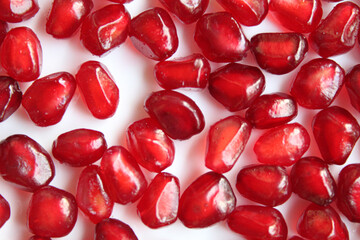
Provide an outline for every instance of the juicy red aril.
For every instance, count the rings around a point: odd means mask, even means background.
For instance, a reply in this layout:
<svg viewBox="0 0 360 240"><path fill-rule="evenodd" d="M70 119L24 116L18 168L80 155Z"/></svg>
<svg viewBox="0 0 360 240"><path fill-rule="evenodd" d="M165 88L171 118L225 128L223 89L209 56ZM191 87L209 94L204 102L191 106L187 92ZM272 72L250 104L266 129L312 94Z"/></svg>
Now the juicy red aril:
<svg viewBox="0 0 360 240"><path fill-rule="evenodd" d="M169 90L179 88L205 88L208 82L208 80L211 70L209 62L200 54L193 54L193 55L183 58L172 61L164 61L160 62L155 65L154 72L155 78L158 84L163 88Z"/></svg>
<svg viewBox="0 0 360 240"><path fill-rule="evenodd" d="M360 112L360 64L355 66L354 66L350 72L346 75L345 80L345 85L352 105L356 110Z"/></svg>
<svg viewBox="0 0 360 240"><path fill-rule="evenodd" d="M27 89L22 98L22 106L24 107L32 121L37 125L42 127L53 125L60 122L75 92L76 86L76 82L73 76L66 72L58 72L37 80Z"/></svg>
<svg viewBox="0 0 360 240"><path fill-rule="evenodd" d="M304 58L308 50L308 44L305 36L301 34L297 33L261 33L256 35L251 38L251 49L255 56L258 64L261 68L271 73L276 74L284 74L289 72L296 68L300 64Z"/></svg>
<svg viewBox="0 0 360 240"><path fill-rule="evenodd" d="M185 226L189 228L202 228L207 227L225 219L234 210L236 203L236 199L230 184L226 178L222 175L214 172L208 172L199 177L185 190L180 199L179 208L179 214L178 216Z"/></svg>
<svg viewBox="0 0 360 240"><path fill-rule="evenodd" d="M360 127L356 119L346 110L342 108L337 106L333 106L325 109L317 113L314 118L312 123L313 133L318 146L322 156L325 162L329 164L336 164L341 165L345 163L353 148L360 135Z"/></svg>
<svg viewBox="0 0 360 240"><path fill-rule="evenodd" d="M132 229L126 224L116 219L110 218L101 221L100 223L96 224L95 233L95 240L120 240L118 239L125 240L138 240L138 239Z"/></svg>
<svg viewBox="0 0 360 240"><path fill-rule="evenodd" d="M3 21L0 20L0 47L6 35L8 29L8 25L7 22Z"/></svg>
<svg viewBox="0 0 360 240"><path fill-rule="evenodd" d="M204 117L201 111L194 101L188 97L180 93L174 91L166 90L154 92L146 99L145 104L145 111L154 119L156 119L163 129L166 134L170 137L174 139L178 139L183 140L190 138L192 136L201 132L205 126Z"/></svg>
<svg viewBox="0 0 360 240"><path fill-rule="evenodd" d="M47 237L35 236L31 236L33 237L29 238L29 240L51 240L51 238Z"/></svg>
<svg viewBox="0 0 360 240"><path fill-rule="evenodd" d="M255 99L262 93L265 87L265 78L261 71L257 68L252 66L244 65L236 63L231 63L219 68L212 73L211 74L209 80L209 91L212 96L219 102L223 105L231 112L238 111L246 108L250 106Z"/></svg>
<svg viewBox="0 0 360 240"><path fill-rule="evenodd" d="M20 21L26 20L32 17L38 12L39 8L37 1L38 0L2 0L0 3L0 20L13 23L22 22Z"/></svg>
<svg viewBox="0 0 360 240"><path fill-rule="evenodd" d="M147 189L144 193L137 206L138 213L141 218L142 222L146 225L151 228L159 228L171 224L176 221L178 213L178 209L180 194L180 187L178 178L168 173L161 172L152 181Z"/></svg>
<svg viewBox="0 0 360 240"><path fill-rule="evenodd" d="M5 224L10 217L11 212L9 203L8 202L0 193L0 228Z"/></svg>
<svg viewBox="0 0 360 240"><path fill-rule="evenodd" d="M55 170L53 162L49 154L37 142L25 135L13 135L0 142L0 175L7 181L12 182L22 187L24 190L32 192L41 187L49 184L54 177L55 173Z"/></svg>
<svg viewBox="0 0 360 240"><path fill-rule="evenodd" d="M129 36L135 48L141 52L145 56L151 59L162 61L168 58L174 54L178 47L178 38L176 28L170 16L164 9L160 8L153 8L142 13L137 16L131 20Z"/></svg>
<svg viewBox="0 0 360 240"><path fill-rule="evenodd" d="M0 76L0 123L8 118L17 110L21 103L22 97L22 93L18 84L15 80L9 77L4 76Z"/></svg>
<svg viewBox="0 0 360 240"><path fill-rule="evenodd" d="M199 20L196 25L195 33L194 37L195 41L202 51L205 57L210 60L216 62L233 62L241 60L249 49L249 43L242 31L242 30L239 24L231 14L226 12L220 12L216 13L204 14Z"/></svg>
<svg viewBox="0 0 360 240"><path fill-rule="evenodd" d="M216 172L220 173L224 173L230 171L236 162L243 151L246 145L251 133L251 126L246 120L239 116L231 116L217 122L210 127L207 139L207 143L205 159L205 165L210 169Z"/></svg>

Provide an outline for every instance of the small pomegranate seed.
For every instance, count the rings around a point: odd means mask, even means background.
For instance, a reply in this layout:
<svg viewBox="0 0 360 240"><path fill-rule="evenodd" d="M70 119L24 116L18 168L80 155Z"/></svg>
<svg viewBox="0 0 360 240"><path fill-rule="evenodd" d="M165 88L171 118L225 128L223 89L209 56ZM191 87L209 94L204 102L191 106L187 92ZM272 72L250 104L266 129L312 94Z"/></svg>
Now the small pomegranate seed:
<svg viewBox="0 0 360 240"><path fill-rule="evenodd" d="M146 225L151 228L158 228L174 223L177 219L180 194L180 187L178 178L168 173L162 172L157 175L152 181L137 205L137 211L141 218L142 222Z"/></svg>
<svg viewBox="0 0 360 240"><path fill-rule="evenodd" d="M281 213L275 209L276 208L251 205L242 205L244 206L239 206L228 216L227 223L231 230L241 235L247 239L256 239L286 240L288 231L286 223Z"/></svg>
<svg viewBox="0 0 360 240"><path fill-rule="evenodd" d="M25 82L34 80L38 78L40 74L42 62L42 49L39 40L34 32L30 28L24 27L12 28L8 33L7 33L3 42L0 49L1 63L3 67L7 72L9 76L20 82Z"/></svg>
<svg viewBox="0 0 360 240"><path fill-rule="evenodd" d="M224 173L230 171L236 162L243 151L246 145L251 133L251 126L246 120L239 116L234 115L221 120L217 122L210 127L207 139L207 143L205 161L205 165L210 169L216 172L220 173Z"/></svg>
<svg viewBox="0 0 360 240"><path fill-rule="evenodd" d="M346 75L345 80L345 85L352 105L356 110L360 112L360 64L355 66L354 66L350 72Z"/></svg>
<svg viewBox="0 0 360 240"><path fill-rule="evenodd" d="M12 182L22 187L23 190L32 192L43 186L48 185L54 177L55 173L55 170L53 162L49 154L37 142L25 135L13 135L0 142L0 175L7 181Z"/></svg>
<svg viewBox="0 0 360 240"><path fill-rule="evenodd" d="M8 22L15 23L23 21L28 19L32 17L38 12L39 8L37 1L38 0L2 0L0 3L0 20L2 20Z"/></svg>
<svg viewBox="0 0 360 240"><path fill-rule="evenodd" d="M3 21L0 20L0 47L5 37L8 30L8 26L7 22Z"/></svg>
<svg viewBox="0 0 360 240"><path fill-rule="evenodd" d="M163 88L168 90L180 88L204 88L206 87L211 70L209 62L200 54L193 54L193 55L173 61L164 61L160 62L155 65L154 72L155 78L158 84Z"/></svg>
<svg viewBox="0 0 360 240"><path fill-rule="evenodd" d="M167 135L172 138L175 139L185 140L196 134L200 133L204 128L205 124L203 115L201 111L194 101L184 95L180 93L168 90L164 90L162 91L154 92L146 99L145 104L145 110L152 118L157 120Z"/></svg>
<svg viewBox="0 0 360 240"><path fill-rule="evenodd" d="M7 200L0 194L0 228L7 222L10 217L11 213L10 206Z"/></svg>
<svg viewBox="0 0 360 240"><path fill-rule="evenodd" d="M127 139L127 143L129 150L135 158L138 163L145 168L150 171L155 172L160 172L170 166L173 162L175 153L175 149L173 141L169 138L161 128L159 124L154 120L150 118L146 118L135 122L129 126L126 133Z"/></svg>
<svg viewBox="0 0 360 240"><path fill-rule="evenodd" d="M199 20L196 25L195 33L194 37L195 41L202 51L206 58L214 62L233 62L241 60L249 49L249 42L243 33L239 24L231 14L226 12L218 12L203 15Z"/></svg>
<svg viewBox="0 0 360 240"><path fill-rule="evenodd" d="M179 214L178 216L185 226L189 228L202 228L207 227L225 219L234 210L236 203L236 199L230 184L226 178L222 175L214 172L208 172L199 177L185 190L180 199L179 208Z"/></svg>
<svg viewBox="0 0 360 240"><path fill-rule="evenodd" d="M151 59L162 61L168 58L173 55L176 51L178 47L178 38L176 28L170 16L164 9L157 7L143 12L131 20L129 36L135 48L139 51L145 56Z"/></svg>
<svg viewBox="0 0 360 240"><path fill-rule="evenodd" d="M276 74L284 74L289 72L296 68L300 64L304 58L308 50L308 44L305 36L301 34L297 33L261 33L256 35L251 38L251 48L256 58L258 65L263 69L271 73Z"/></svg>
<svg viewBox="0 0 360 240"><path fill-rule="evenodd" d="M28 239L30 240L51 240L51 238L47 237L35 236L33 236Z"/></svg>
<svg viewBox="0 0 360 240"><path fill-rule="evenodd" d="M4 76L0 76L0 122L4 121L8 118L17 110L21 103L22 97L22 93L18 84L15 80L9 77Z"/></svg>
<svg viewBox="0 0 360 240"><path fill-rule="evenodd" d="M120 240L118 239L125 240L138 240L138 239L132 229L126 224L116 219L109 218L103 220L99 223L96 225L95 232L95 240Z"/></svg>
<svg viewBox="0 0 360 240"><path fill-rule="evenodd" d="M302 198L323 206L330 204L334 199L336 191L336 185L335 181L330 172L326 163L320 159L316 157L307 157L301 159L293 165L290 176L291 181L293 188L293 192L300 196Z"/></svg>
<svg viewBox="0 0 360 240"><path fill-rule="evenodd" d="M329 164L336 164L341 165L345 163L353 148L360 135L360 127L356 119L346 110L342 108L337 106L333 106L325 109L316 114L313 120L312 127L314 136L322 156L325 162Z"/></svg>
<svg viewBox="0 0 360 240"><path fill-rule="evenodd" d="M211 74L209 80L209 91L212 96L219 102L223 105L231 112L238 111L246 108L250 106L255 99L262 93L265 87L265 78L261 71L257 68L252 66L244 65L236 63L231 63L219 68L212 73Z"/></svg>
<svg viewBox="0 0 360 240"><path fill-rule="evenodd" d="M27 89L22 98L22 106L24 107L32 121L37 125L42 127L53 125L60 122L75 92L76 86L76 82L74 78L70 73L64 72L58 72L37 80Z"/></svg>

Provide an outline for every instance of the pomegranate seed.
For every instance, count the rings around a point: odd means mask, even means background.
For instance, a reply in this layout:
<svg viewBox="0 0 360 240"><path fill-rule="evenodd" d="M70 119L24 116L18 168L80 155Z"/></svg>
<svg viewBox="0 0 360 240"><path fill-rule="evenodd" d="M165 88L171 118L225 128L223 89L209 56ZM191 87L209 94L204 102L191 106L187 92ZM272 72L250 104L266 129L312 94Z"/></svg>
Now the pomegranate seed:
<svg viewBox="0 0 360 240"><path fill-rule="evenodd" d="M0 20L2 20L8 22L15 23L23 21L28 19L32 17L38 12L39 8L37 1L38 0L2 0L0 3Z"/></svg>
<svg viewBox="0 0 360 240"><path fill-rule="evenodd" d="M152 118L157 120L163 129L166 134L170 137L174 139L178 139L183 140L190 138L192 136L201 132L205 126L204 117L201 111L194 101L184 95L180 93L168 90L164 90L162 91L154 92L146 99L145 104L145 110Z"/></svg>
<svg viewBox="0 0 360 240"><path fill-rule="evenodd" d="M335 181L330 172L326 163L320 159L316 157L307 157L301 159L293 165L290 176L291 181L293 188L293 192L302 198L323 206L330 204L334 199L336 191L336 185Z"/></svg>
<svg viewBox="0 0 360 240"><path fill-rule="evenodd" d="M281 213L275 209L276 208L251 205L242 205L244 206L239 206L228 216L227 223L231 230L241 235L247 239L261 239L282 240L286 240L288 231L286 223Z"/></svg>
<svg viewBox="0 0 360 240"><path fill-rule="evenodd" d="M22 97L22 93L18 84L15 80L9 77L4 76L0 76L0 122L4 121L8 118L17 110L21 103Z"/></svg>
<svg viewBox="0 0 360 240"><path fill-rule="evenodd" d="M0 142L0 175L7 181L12 182L22 187L23 190L32 192L43 186L48 185L54 177L55 173L55 170L53 162L49 154L37 142L25 135L13 135Z"/></svg>
<svg viewBox="0 0 360 240"><path fill-rule="evenodd" d="M7 222L10 217L11 213L10 206L7 200L0 194L0 228Z"/></svg>
<svg viewBox="0 0 360 240"><path fill-rule="evenodd" d="M346 110L340 107L334 106L325 109L316 114L313 120L312 128L314 136L322 156L325 162L329 164L336 164L341 165L345 163L353 148L360 135L360 127L356 119Z"/></svg>
<svg viewBox="0 0 360 240"><path fill-rule="evenodd" d="M291 188L289 177L284 167L272 165L253 165L241 169L237 176L236 187L240 194L245 197L253 201L269 206L275 206L280 205L285 202L289 199L292 193Z"/></svg>
<svg viewBox="0 0 360 240"><path fill-rule="evenodd" d="M180 187L178 178L168 173L162 172L157 175L152 181L137 205L137 209L143 223L151 228L158 228L174 223L177 219L180 194Z"/></svg>
<svg viewBox="0 0 360 240"><path fill-rule="evenodd" d="M51 238L47 237L35 236L31 236L33 237L29 238L29 240L51 240Z"/></svg>
<svg viewBox="0 0 360 240"><path fill-rule="evenodd" d="M262 93L265 87L265 78L261 71L257 68L252 66L244 65L236 63L231 63L219 68L212 73L211 74L209 80L209 91L212 96L219 102L223 105L231 112L238 111L246 108L250 106L255 99Z"/></svg>
<svg viewBox="0 0 360 240"><path fill-rule="evenodd" d="M225 219L234 210L236 203L236 199L230 184L226 178L222 175L214 172L208 172L197 178L183 193L180 199L179 208L179 214L178 216L185 226L189 228L202 228L207 227Z"/></svg>
<svg viewBox="0 0 360 240"><path fill-rule="evenodd" d="M220 173L224 173L230 171L240 156L244 149L250 136L251 132L251 126L246 120L239 116L234 115L221 120L217 122L210 127L207 139L207 143L205 161L205 165L210 169L216 172Z"/></svg>
<svg viewBox="0 0 360 240"><path fill-rule="evenodd" d="M80 38L83 44L91 53L95 55L100 56L123 43L127 39L128 35L130 22L131 18L130 15L122 4L113 4L104 7L92 13L89 17L85 19L82 25Z"/></svg>
<svg viewBox="0 0 360 240"><path fill-rule="evenodd" d="M103 220L99 223L96 225L95 232L95 240L119 240L117 239L126 240L138 240L138 239L132 229L126 224L116 219L109 218Z"/></svg>
<svg viewBox="0 0 360 240"><path fill-rule="evenodd" d="M3 21L0 20L0 47L5 37L8 30L8 26L7 22Z"/></svg>
<svg viewBox="0 0 360 240"><path fill-rule="evenodd" d="M320 109L328 107L339 93L344 82L344 77L345 73L343 69L337 63L332 60L319 58L320 59L314 59L303 65L297 75L292 85L291 90L291 94L296 100L298 104L306 108L315 109Z"/></svg>
<svg viewBox="0 0 360 240"><path fill-rule="evenodd" d="M113 116L117 108L119 101L119 90L111 75L105 65L99 62L95 61L88 61L82 64L76 75L76 81L82 94L89 109L93 116L100 119L105 119Z"/></svg>
<svg viewBox="0 0 360 240"><path fill-rule="evenodd" d="M46 32L56 38L67 38L73 35L80 26L83 21L90 12L93 7L93 3L92 0L55 0L52 4L52 8L48 17L46 24Z"/></svg>
<svg viewBox="0 0 360 240"><path fill-rule="evenodd" d="M350 72L346 75L345 80L345 85L352 105L356 110L360 112L360 68L360 64L355 66L354 66Z"/></svg>
<svg viewBox="0 0 360 240"><path fill-rule="evenodd" d="M321 56L325 58L336 55L342 54L348 51L353 48L357 40L358 31L360 22L360 11L359 7L355 4L351 2L344 2L335 6L333 10L330 13L310 35L309 38L314 50Z"/></svg>
<svg viewBox="0 0 360 240"><path fill-rule="evenodd" d="M251 48L256 58L258 65L263 69L271 73L276 74L284 74L289 72L296 68L300 64L304 58L308 50L308 44L305 36L301 34L297 33L261 33L256 35L251 38Z"/></svg>
<svg viewBox="0 0 360 240"><path fill-rule="evenodd" d="M22 98L22 105L25 109L33 122L37 125L42 127L53 125L60 122L75 92L76 86L76 82L73 76L66 72L60 72L58 73L52 74L37 80L27 89Z"/></svg>
<svg viewBox="0 0 360 240"><path fill-rule="evenodd" d="M129 150L135 158L139 164L148 170L154 172L160 172L168 167L173 163L175 152L174 144L172 140L167 136L158 123L154 120L150 118L146 118L135 122L129 126L126 133L127 139L127 143Z"/></svg>
<svg viewBox="0 0 360 240"><path fill-rule="evenodd" d="M0 49L1 63L3 67L7 72L9 76L20 82L25 82L34 80L38 78L40 74L42 62L42 49L39 40L34 32L30 28L24 27L12 28L8 33L7 33L3 42Z"/></svg>
<svg viewBox="0 0 360 240"><path fill-rule="evenodd" d="M173 55L176 51L178 47L178 40L176 28L170 16L164 9L157 7L143 12L131 20L129 36L135 48L139 51L145 56L151 59L162 61L168 58Z"/></svg>
<svg viewBox="0 0 360 240"><path fill-rule="evenodd" d="M209 62L200 54L193 54L193 55L173 61L163 61L156 64L154 69L154 73L157 83L163 88L168 90L180 88L204 88L206 87L211 70Z"/></svg>
<svg viewBox="0 0 360 240"><path fill-rule="evenodd" d="M304 239L298 236L294 236L290 238L288 239L290 240L304 240Z"/></svg>

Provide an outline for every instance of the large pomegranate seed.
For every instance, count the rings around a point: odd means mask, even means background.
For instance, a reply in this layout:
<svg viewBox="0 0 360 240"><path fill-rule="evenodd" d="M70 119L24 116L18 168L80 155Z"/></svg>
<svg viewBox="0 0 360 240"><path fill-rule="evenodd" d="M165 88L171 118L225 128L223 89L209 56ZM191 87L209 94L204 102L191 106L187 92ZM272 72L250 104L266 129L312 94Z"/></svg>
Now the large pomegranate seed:
<svg viewBox="0 0 360 240"><path fill-rule="evenodd" d="M313 120L312 127L314 136L322 156L325 162L329 164L336 164L341 165L345 163L353 148L360 135L360 127L356 119L346 110L342 108L337 106L333 106L325 109L316 114Z"/></svg>
<svg viewBox="0 0 360 240"><path fill-rule="evenodd" d="M304 35L297 33L261 33L256 35L251 38L251 48L256 58L258 65L263 69L271 73L276 74L284 74L289 72L296 68L300 64L304 58L308 50L308 44L306 39Z"/></svg>
<svg viewBox="0 0 360 240"><path fill-rule="evenodd" d="M38 12L39 8L37 1L38 0L4 0L0 1L0 20L13 23L20 22L24 20L26 20L32 17Z"/></svg>
<svg viewBox="0 0 360 240"><path fill-rule="evenodd" d="M8 30L8 26L7 22L3 21L0 20L0 45L1 45L5 37Z"/></svg>
<svg viewBox="0 0 360 240"><path fill-rule="evenodd" d="M56 38L66 38L72 36L80 26L84 19L90 12L93 7L93 3L92 0L54 0L51 10L46 23L46 32L50 34Z"/></svg>
<svg viewBox="0 0 360 240"><path fill-rule="evenodd" d="M303 65L297 75L292 85L291 90L291 94L296 100L298 104L306 108L315 109L320 109L325 108L331 104L334 99L339 93L344 82L344 78L345 74L344 70L338 64L332 60L319 58L320 59L314 59Z"/></svg>
<svg viewBox="0 0 360 240"><path fill-rule="evenodd" d="M49 184L54 177L55 173L55 170L53 162L49 154L37 142L25 135L13 135L0 142L0 175L6 180L21 186L24 190L32 192L41 187Z"/></svg>
<svg viewBox="0 0 360 240"><path fill-rule="evenodd" d="M95 118L103 119L111 117L115 112L117 108L119 101L119 90L111 75L105 65L99 62L95 61L89 61L82 64L76 75L76 81L90 111Z"/></svg>
<svg viewBox="0 0 360 240"><path fill-rule="evenodd" d="M345 80L345 85L352 105L356 110L360 112L360 64L355 66L354 66L350 72L346 75Z"/></svg>
<svg viewBox="0 0 360 240"><path fill-rule="evenodd" d="M238 111L246 108L250 106L255 99L262 93L265 87L265 78L261 71L257 68L252 66L244 65L236 63L231 63L219 68L212 73L211 74L209 80L209 91L212 96L223 105L230 111Z"/></svg>
<svg viewBox="0 0 360 240"><path fill-rule="evenodd" d="M42 49L39 40L34 32L30 28L24 27L18 27L10 30L5 37L0 49L1 63L4 68L11 77L18 81L23 82L30 81L34 80L38 78L40 74L42 62Z"/></svg>
<svg viewBox="0 0 360 240"><path fill-rule="evenodd" d="M100 223L99 222L96 226L95 231L95 240L120 240L118 239L125 240L138 240L138 239L132 229L126 224L116 219L110 218L102 220Z"/></svg>
<svg viewBox="0 0 360 240"><path fill-rule="evenodd" d="M10 217L11 213L10 206L7 200L0 194L0 228L7 222Z"/></svg>
<svg viewBox="0 0 360 240"><path fill-rule="evenodd" d="M179 210L179 214L178 216L185 226L189 228L201 228L209 226L225 219L234 210L236 203L236 199L230 184L226 178L222 175L214 172L208 172L199 177L185 190L180 199Z"/></svg>
<svg viewBox="0 0 360 240"><path fill-rule="evenodd" d="M47 237L35 236L33 236L28 239L30 240L51 240L51 238Z"/></svg>
<svg viewBox="0 0 360 240"><path fill-rule="evenodd" d="M258 240L262 239L277 240L286 240L288 231L286 223L281 213L275 209L276 208L251 205L242 205L244 206L239 206L228 216L227 223L231 230L241 235L247 239L251 239Z"/></svg>
<svg viewBox="0 0 360 240"><path fill-rule="evenodd" d="M180 93L168 90L164 90L162 91L154 92L146 99L145 104L145 109L151 117L157 120L163 129L166 134L170 137L174 139L178 139L182 140L190 138L192 136L201 132L205 126L204 117L201 111L194 101L184 95Z"/></svg>
<svg viewBox="0 0 360 240"><path fill-rule="evenodd" d="M17 110L21 103L22 97L22 93L18 84L15 80L9 77L4 76L0 76L0 123L8 118Z"/></svg>
<svg viewBox="0 0 360 240"><path fill-rule="evenodd" d="M180 194L180 187L178 178L168 173L162 172L157 175L152 181L137 205L137 209L143 223L151 228L159 228L171 224L176 221L178 214L178 209Z"/></svg>
<svg viewBox="0 0 360 240"><path fill-rule="evenodd" d="M27 89L22 98L22 106L24 107L32 121L37 125L42 127L53 125L60 122L75 92L76 86L76 82L74 78L70 73L64 72L58 72L37 80Z"/></svg>
<svg viewBox="0 0 360 240"><path fill-rule="evenodd" d="M242 30L239 24L231 14L226 12L218 12L203 15L199 20L196 25L194 38L197 44L201 49L205 57L214 62L233 62L241 60L249 49L249 43L242 31Z"/></svg>
<svg viewBox="0 0 360 240"><path fill-rule="evenodd" d="M164 60L168 58L174 54L178 47L178 40L176 28L169 14L163 9L158 7L146 11L140 14L131 20L129 36L132 42L136 49L140 51L143 55L151 59L160 61Z"/></svg>
<svg viewBox="0 0 360 240"><path fill-rule="evenodd" d="M221 120L217 122L210 127L207 139L207 143L205 161L205 165L210 169L216 172L220 173L224 173L230 171L243 151L245 147L250 136L252 126L244 119L242 117L234 115Z"/></svg>
<svg viewBox="0 0 360 240"><path fill-rule="evenodd" d="M293 165L290 176L293 188L293 192L300 196L302 198L323 206L330 204L334 199L336 192L336 185L335 181L330 172L326 163L320 159L316 157L307 157L301 159Z"/></svg>

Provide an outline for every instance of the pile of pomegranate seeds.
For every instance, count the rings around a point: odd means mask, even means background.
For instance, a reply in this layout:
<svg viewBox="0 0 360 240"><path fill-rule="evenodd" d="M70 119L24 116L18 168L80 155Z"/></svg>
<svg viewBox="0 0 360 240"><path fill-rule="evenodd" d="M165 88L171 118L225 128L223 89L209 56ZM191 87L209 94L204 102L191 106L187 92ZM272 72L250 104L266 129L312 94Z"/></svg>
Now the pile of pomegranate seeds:
<svg viewBox="0 0 360 240"><path fill-rule="evenodd" d="M356 0L150 0L0 0L0 239L25 240L113 240L117 239L136 240L254 239L291 240L359 239L360 205L360 54L360 3Z"/></svg>

